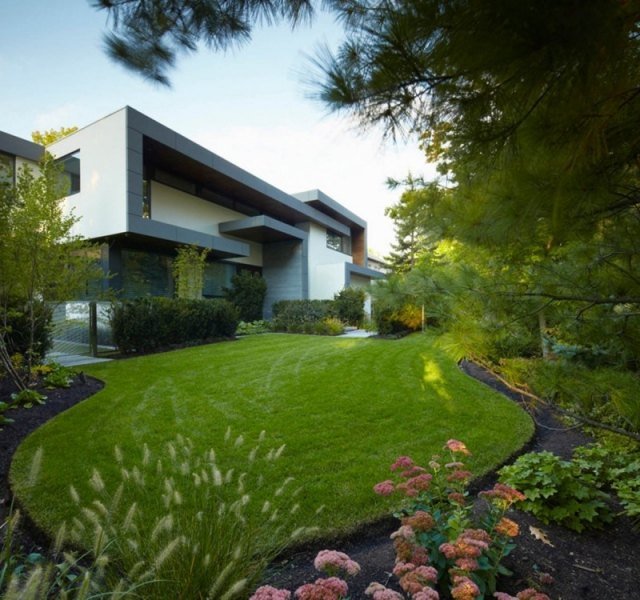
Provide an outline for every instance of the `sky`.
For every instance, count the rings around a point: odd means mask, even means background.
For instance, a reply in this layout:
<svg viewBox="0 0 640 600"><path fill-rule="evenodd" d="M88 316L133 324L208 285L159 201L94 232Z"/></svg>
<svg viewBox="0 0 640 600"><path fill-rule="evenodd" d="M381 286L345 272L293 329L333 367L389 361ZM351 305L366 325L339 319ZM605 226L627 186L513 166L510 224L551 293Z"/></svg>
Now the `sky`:
<svg viewBox="0 0 640 600"><path fill-rule="evenodd" d="M284 191L294 193L317 188L365 219L369 226L368 246L381 256L388 252L394 237L392 222L384 215L384 209L399 200L400 190L387 190L386 177L403 178L409 173L427 178L434 176L434 169L427 164L415 138L400 143L384 142L380 131L364 132L345 117L329 113L325 106L310 97L313 90L309 87L310 59L322 43L336 48L343 33L330 14L319 13L311 26L303 25L293 31L288 25L259 28L253 32L251 41L226 53L215 53L205 48L196 53L181 55L170 75L172 84L169 89L149 82L112 61L103 50L103 34L108 28L107 13L92 8L89 0L0 0L0 130L29 140L32 131L87 125L127 104Z"/></svg>

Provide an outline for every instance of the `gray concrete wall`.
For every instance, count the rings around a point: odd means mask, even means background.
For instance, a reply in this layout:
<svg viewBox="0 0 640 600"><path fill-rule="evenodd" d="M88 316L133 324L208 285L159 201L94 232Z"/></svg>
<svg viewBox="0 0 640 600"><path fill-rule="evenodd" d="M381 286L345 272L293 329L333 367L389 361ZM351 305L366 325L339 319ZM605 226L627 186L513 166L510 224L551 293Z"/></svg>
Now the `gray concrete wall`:
<svg viewBox="0 0 640 600"><path fill-rule="evenodd" d="M262 274L267 284L267 292L264 305L264 319L272 319L272 303L285 299L308 299L307 246L307 241L287 240L278 242L266 243L263 247L263 270Z"/></svg>

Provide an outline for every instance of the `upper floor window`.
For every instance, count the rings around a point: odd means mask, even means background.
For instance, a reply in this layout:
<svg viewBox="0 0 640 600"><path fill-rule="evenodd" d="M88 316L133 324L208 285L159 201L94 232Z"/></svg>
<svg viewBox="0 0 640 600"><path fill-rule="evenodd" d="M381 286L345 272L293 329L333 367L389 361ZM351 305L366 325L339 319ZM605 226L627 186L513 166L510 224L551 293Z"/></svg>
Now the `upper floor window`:
<svg viewBox="0 0 640 600"><path fill-rule="evenodd" d="M0 152L0 185L13 185L15 182L15 158L14 156L3 153Z"/></svg>
<svg viewBox="0 0 640 600"><path fill-rule="evenodd" d="M63 177L67 180L69 188L68 195L72 195L80 192L80 150L61 158L56 161L63 165Z"/></svg>
<svg viewBox="0 0 640 600"><path fill-rule="evenodd" d="M327 247L333 250L346 254L351 254L351 238L348 236L344 236L333 231L327 230L326 239L326 243Z"/></svg>
<svg viewBox="0 0 640 600"><path fill-rule="evenodd" d="M151 183L149 179L143 179L143 198L142 213L142 217L146 219L151 219Z"/></svg>

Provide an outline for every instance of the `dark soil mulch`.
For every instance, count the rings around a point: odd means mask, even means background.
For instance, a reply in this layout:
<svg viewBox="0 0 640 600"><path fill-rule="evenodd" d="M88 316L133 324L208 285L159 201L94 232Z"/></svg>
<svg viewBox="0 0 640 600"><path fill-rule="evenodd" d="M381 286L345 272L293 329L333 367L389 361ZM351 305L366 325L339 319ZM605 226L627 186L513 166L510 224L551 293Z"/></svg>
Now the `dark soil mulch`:
<svg viewBox="0 0 640 600"><path fill-rule="evenodd" d="M40 426L55 416L92 395L104 387L103 382L80 373L74 380L68 389L40 389L39 391L47 397L46 403L27 408L10 409L3 414L8 418L13 419L13 423L2 426L0 433L0 523L4 522L12 505L12 496L9 486L8 475L13 454L23 439ZM40 551L42 545L48 546L48 540L23 515L23 526L17 536L17 541L27 549ZM10 394L17 390L6 378L0 381L0 400L10 401Z"/></svg>
<svg viewBox="0 0 640 600"><path fill-rule="evenodd" d="M555 600L640 600L640 534L634 532L628 519L621 517L605 529L579 534L557 526L542 524L529 515L515 511L510 517L519 522L521 534L517 539L518 546L505 563L514 573L513 577L503 580L499 589L513 594L536 581L538 573L549 573L555 582L542 588ZM344 551L362 566L362 574L350 581L351 599L365 599L364 592L371 580L394 586L394 578L390 574L394 560L394 551L388 536L398 527L395 520L390 518L364 528L347 539L331 539L291 551L279 559L271 568L268 583L291 590L320 576L313 569L313 559L320 549L329 548ZM15 419L15 423L4 427L0 434L0 523L7 514L11 501L7 478L12 454L25 436L49 419L99 390L102 382L81 375L67 390L47 390L48 400L46 405L12 411L6 415ZM578 429L568 429L542 406L531 411L537 425L534 437L521 452L547 450L566 458L570 457L574 447L590 442L590 438ZM524 403L524 399L495 380L478 366L463 362L460 367L469 374L516 401ZM40 548L45 542L33 524L26 521L19 539L27 550ZM491 475L474 484L473 491L490 487L494 482ZM548 545L533 535L530 527L543 531L552 545ZM8 390L0 385L0 400L5 398Z"/></svg>

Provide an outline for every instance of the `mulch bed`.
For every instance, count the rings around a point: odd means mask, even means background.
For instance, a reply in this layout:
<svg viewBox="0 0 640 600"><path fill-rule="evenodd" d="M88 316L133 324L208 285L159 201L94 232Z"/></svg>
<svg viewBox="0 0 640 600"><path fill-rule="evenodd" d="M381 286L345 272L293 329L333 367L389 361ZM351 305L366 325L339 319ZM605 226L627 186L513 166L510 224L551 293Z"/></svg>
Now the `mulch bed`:
<svg viewBox="0 0 640 600"><path fill-rule="evenodd" d="M537 580L537 573L549 573L555 581L542 589L554 600L600 599L615 600L640 600L640 535L632 529L629 519L620 517L604 529L578 534L558 526L542 524L527 514L514 511L510 517L519 523L521 534L516 539L518 546L504 564L514 572L513 577L503 580L498 589L514 594ZM394 551L389 536L397 527L396 520L389 518L362 529L345 539L329 539L290 551L273 564L267 582L291 590L320 576L313 570L313 559L320 549L329 548L344 551L361 564L362 572L349 582L352 600L365 599L364 592L371 580L394 586L394 578L389 575L394 563ZM0 430L0 523L4 520L12 503L8 483L8 472L12 455L23 438L46 421L101 389L102 383L89 377L79 376L68 390L47 390L48 401L45 405L5 413L16 421ZM589 442L590 438L580 430L564 426L546 408L538 407L531 412L537 424L535 436L521 452L548 450L568 459L575 447ZM525 404L524 399L504 386L477 365L464 362L460 366L465 372L518 402ZM18 539L27 551L41 551L48 543L33 524L25 520ZM474 483L472 492L489 487L494 483L494 476L489 475ZM547 544L531 534L530 526L543 531L552 545ZM0 399L6 399L10 389L0 381Z"/></svg>

